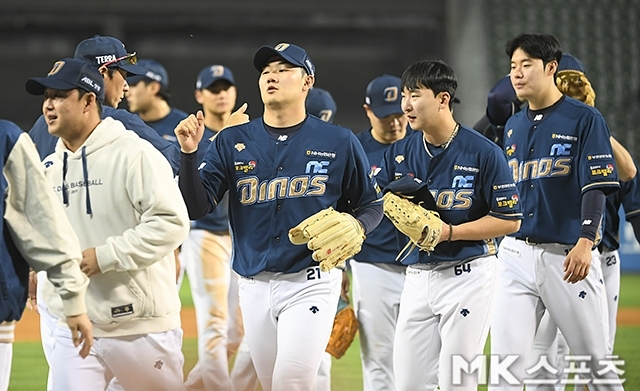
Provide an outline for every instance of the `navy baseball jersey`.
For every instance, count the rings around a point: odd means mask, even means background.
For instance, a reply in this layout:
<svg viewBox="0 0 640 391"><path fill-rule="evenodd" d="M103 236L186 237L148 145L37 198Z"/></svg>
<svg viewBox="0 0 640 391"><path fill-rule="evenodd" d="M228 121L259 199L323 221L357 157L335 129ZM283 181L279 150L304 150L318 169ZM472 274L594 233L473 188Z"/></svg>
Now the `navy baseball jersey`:
<svg viewBox="0 0 640 391"><path fill-rule="evenodd" d="M229 190L229 213L234 243L233 269L242 276L253 276L263 271L295 273L317 263L311 259L311 251L305 246L295 246L288 240L288 231L309 216L331 206L338 211L352 213L381 202L375 179L368 175L369 163L360 143L349 129L330 124L308 115L300 130L290 136L272 137L266 130L262 118L255 119L249 123L227 129L217 135L206 153L200 168L200 176L214 204L221 200L224 194Z"/></svg>
<svg viewBox="0 0 640 391"><path fill-rule="evenodd" d="M229 230L228 211L228 201L227 196L218 204L214 210L203 217L192 222L192 228L201 229L213 232L223 232ZM209 146L212 142L212 139L217 133L207 127L205 127L203 138L198 145L197 156L197 161L202 161Z"/></svg>
<svg viewBox="0 0 640 391"><path fill-rule="evenodd" d="M630 182L620 182L620 187L619 191L608 195L606 202L604 232L601 243L611 250L616 250L620 248L619 237L620 219L618 213L619 208L622 204L625 214L625 218L628 222L632 218L640 215L640 179L637 174Z"/></svg>
<svg viewBox="0 0 640 391"><path fill-rule="evenodd" d="M7 321L19 320L23 312L27 300L29 265L16 248L7 226L4 222L0 227L2 243L0 247L0 290L2 294L0 298L0 322ZM6 164L12 150L23 132L17 125L10 121L0 120L0 146L0 161L3 168ZM8 183L4 175L0 175L0 183L2 194L6 194ZM0 213L5 216L5 202L0 204Z"/></svg>
<svg viewBox="0 0 640 391"><path fill-rule="evenodd" d="M175 127L184 119L188 117L188 114L178 109L172 108L171 109L170 113L162 119L155 121L145 121L146 124L152 128L163 138L171 142L179 145L176 137L174 131Z"/></svg>
<svg viewBox="0 0 640 391"><path fill-rule="evenodd" d="M172 166L175 176L178 172L180 161L180 149L177 144L166 140L159 136L157 132L146 124L142 120L139 116L122 109L117 109L104 105L101 118L111 117L123 123L126 129L133 131L140 137L150 142L158 151L162 153ZM30 130L29 133L35 144L41 159L42 159L54 152L58 138L51 135L48 131L48 127L42 115L41 115Z"/></svg>
<svg viewBox="0 0 640 391"><path fill-rule="evenodd" d="M530 118L528 107L509 118L505 127L504 147L512 174L520 193L524 218L520 230L511 236L522 239L528 238L533 242L574 245L580 237L581 225L581 194L591 189L601 189L606 195L619 188L610 141L609 129L603 117L596 109L569 97L564 97L553 111Z"/></svg>
<svg viewBox="0 0 640 391"><path fill-rule="evenodd" d="M358 261L364 262L387 263L394 263L396 257L409 240L404 235L400 235L391 221L385 216L380 223L372 232L368 233L366 239L363 244L361 252L353 257ZM369 129L355 135L361 143L371 165L371 173L375 172L382 160L384 153L391 144L383 144L375 140L371 133L371 129ZM407 137L415 131L407 130Z"/></svg>
<svg viewBox="0 0 640 391"><path fill-rule="evenodd" d="M409 175L426 182L429 189L435 199L437 211L444 222L455 225L476 220L487 215L502 219L513 220L522 219L518 192L515 185L504 154L497 145L472 129L460 125L458 133L451 141L446 149L433 156L429 150L421 132L416 132L391 145L384 155L383 161L375 176L380 186L384 187L391 181ZM419 257L411 257L404 260L403 264L463 261L497 253L497 244L494 238L485 240L442 242L430 253L419 251Z"/></svg>

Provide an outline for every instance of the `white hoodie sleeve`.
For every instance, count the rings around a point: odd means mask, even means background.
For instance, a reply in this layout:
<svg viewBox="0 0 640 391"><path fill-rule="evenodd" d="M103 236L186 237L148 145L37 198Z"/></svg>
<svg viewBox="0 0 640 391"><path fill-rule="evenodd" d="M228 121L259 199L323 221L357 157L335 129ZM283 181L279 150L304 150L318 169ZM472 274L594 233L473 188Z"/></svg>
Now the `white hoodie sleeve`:
<svg viewBox="0 0 640 391"><path fill-rule="evenodd" d="M190 224L188 213L178 186L174 180L171 168L164 157L149 145L144 145L128 167L125 185L131 202L140 215L139 225L124 231L122 235L109 237L104 245L96 246L96 255L101 272L133 270L145 268L172 253L180 245L188 235Z"/></svg>
<svg viewBox="0 0 640 391"><path fill-rule="evenodd" d="M62 297L64 316L73 316L86 313L85 293L89 280L80 270L79 265L82 255L79 241L66 215L60 202L55 196L44 174L44 169L31 138L25 133L20 135L9 155L2 172L8 183L7 191L5 195L5 220L17 249L33 269L37 271L45 270L49 280L53 283L55 292Z"/></svg>

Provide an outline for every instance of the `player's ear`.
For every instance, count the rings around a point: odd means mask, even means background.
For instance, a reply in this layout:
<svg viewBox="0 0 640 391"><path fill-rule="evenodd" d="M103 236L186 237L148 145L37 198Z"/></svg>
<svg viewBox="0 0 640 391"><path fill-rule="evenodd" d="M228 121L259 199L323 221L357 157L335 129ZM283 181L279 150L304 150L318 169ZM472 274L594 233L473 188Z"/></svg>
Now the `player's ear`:
<svg viewBox="0 0 640 391"><path fill-rule="evenodd" d="M548 74L553 75L558 71L558 62L555 60L551 60L551 61L547 63L547 68Z"/></svg>
<svg viewBox="0 0 640 391"><path fill-rule="evenodd" d="M195 90L194 95L197 102L197 103L202 104L203 104L203 94L201 90Z"/></svg>
<svg viewBox="0 0 640 391"><path fill-rule="evenodd" d="M158 94L160 91L162 87L160 83L155 81L151 83L150 82L151 88L151 92L154 94Z"/></svg>
<svg viewBox="0 0 640 391"><path fill-rule="evenodd" d="M310 90L313 86L315 82L315 78L314 76L306 75L304 81L303 90Z"/></svg>

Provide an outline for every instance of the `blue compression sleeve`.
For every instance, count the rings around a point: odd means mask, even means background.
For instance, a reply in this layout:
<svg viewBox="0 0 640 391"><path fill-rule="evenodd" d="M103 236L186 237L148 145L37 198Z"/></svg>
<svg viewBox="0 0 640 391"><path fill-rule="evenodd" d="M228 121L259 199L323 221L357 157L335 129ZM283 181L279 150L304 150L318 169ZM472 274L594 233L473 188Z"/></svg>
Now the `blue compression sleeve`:
<svg viewBox="0 0 640 391"><path fill-rule="evenodd" d="M589 239L595 242L597 231L603 215L605 207L606 197L603 191L599 189L594 189L586 192L582 195L581 210L581 221L582 221L580 237Z"/></svg>
<svg viewBox="0 0 640 391"><path fill-rule="evenodd" d="M363 226L365 230L365 234L369 233L378 226L384 215L382 202L377 204L373 205L363 208L357 213L356 218Z"/></svg>
<svg viewBox="0 0 640 391"><path fill-rule="evenodd" d="M195 220L200 218L211 212L214 209L210 202L205 188L199 175L197 167L198 163L197 152L187 154L181 152L181 154L178 183L188 210L190 219Z"/></svg>

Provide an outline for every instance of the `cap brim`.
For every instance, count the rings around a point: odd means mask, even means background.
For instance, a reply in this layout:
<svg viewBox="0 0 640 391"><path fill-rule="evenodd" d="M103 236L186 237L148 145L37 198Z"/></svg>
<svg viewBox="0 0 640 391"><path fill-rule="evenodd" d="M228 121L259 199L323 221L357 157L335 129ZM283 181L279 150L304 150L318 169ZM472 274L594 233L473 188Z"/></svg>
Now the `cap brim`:
<svg viewBox="0 0 640 391"><path fill-rule="evenodd" d="M262 71L267 64L269 59L276 56L281 57L287 62L295 66L304 68L304 64L299 63L298 61L287 55L283 52L278 51L271 47L267 46L263 46L254 54L254 66L258 71Z"/></svg>
<svg viewBox="0 0 640 391"><path fill-rule="evenodd" d="M135 64L131 64L125 63L126 64L118 63L117 66L125 70L128 74L132 76L141 75L145 75L147 71L144 67Z"/></svg>
<svg viewBox="0 0 640 391"><path fill-rule="evenodd" d="M44 93L47 88L56 90L60 90L64 91L79 88L74 85L67 82L51 78L31 78L26 81L25 87L27 92L32 95L44 95Z"/></svg>
<svg viewBox="0 0 640 391"><path fill-rule="evenodd" d="M403 114L403 112L400 106L401 105L383 105L385 106L374 107L370 107L376 117L381 118L386 117L393 114Z"/></svg>
<svg viewBox="0 0 640 391"><path fill-rule="evenodd" d="M131 76L128 76L126 79L128 84L132 86L138 84L138 83L146 78L146 76L140 75L135 75Z"/></svg>

